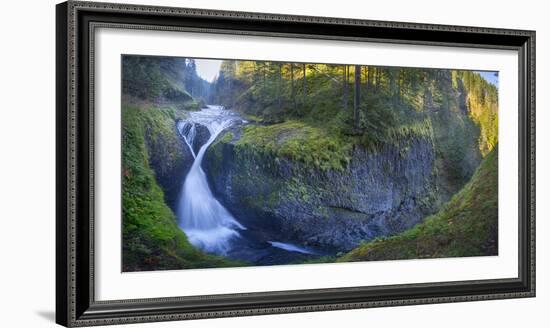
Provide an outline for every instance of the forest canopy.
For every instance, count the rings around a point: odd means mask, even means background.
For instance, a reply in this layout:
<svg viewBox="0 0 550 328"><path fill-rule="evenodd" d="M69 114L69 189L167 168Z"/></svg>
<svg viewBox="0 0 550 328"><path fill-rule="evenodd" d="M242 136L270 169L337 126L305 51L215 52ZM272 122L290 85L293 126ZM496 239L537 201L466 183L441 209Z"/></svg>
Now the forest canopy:
<svg viewBox="0 0 550 328"><path fill-rule="evenodd" d="M244 113L257 120L268 123L275 123L296 119L315 124L321 122L335 128L341 133L358 136L366 144L384 142L396 135L406 126L420 125L426 119L439 113L460 110L467 111L481 129L479 144L480 150L484 155L493 149L498 141L498 90L496 86L488 82L478 73L470 71L353 65L224 60L218 76L212 85L210 103L221 104Z"/></svg>

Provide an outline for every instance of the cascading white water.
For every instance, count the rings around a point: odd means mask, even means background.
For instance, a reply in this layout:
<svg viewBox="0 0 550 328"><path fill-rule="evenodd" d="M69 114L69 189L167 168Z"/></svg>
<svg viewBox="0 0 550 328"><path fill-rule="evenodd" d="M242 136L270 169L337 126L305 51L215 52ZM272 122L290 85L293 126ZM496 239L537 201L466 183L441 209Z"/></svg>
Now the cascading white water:
<svg viewBox="0 0 550 328"><path fill-rule="evenodd" d="M184 140L195 158L191 168L186 177L180 195L177 212L180 227L184 230L190 242L197 247L208 252L224 255L229 249L229 244L231 239L239 236L238 229L245 229L223 206L214 196L208 184L206 175L201 166L202 161L207 149L221 132L240 119L232 113L225 110L220 106L208 106L200 111L191 113L189 119L179 122L177 127ZM196 155L192 147L195 141L197 123L205 126L210 131L210 137L200 148Z"/></svg>
<svg viewBox="0 0 550 328"><path fill-rule="evenodd" d="M304 248L288 243L279 242L275 241L268 241L269 244L273 247L282 249L291 252L296 252L304 254L315 254L314 252Z"/></svg>
<svg viewBox="0 0 550 328"><path fill-rule="evenodd" d="M181 121L182 122L178 122L178 130L180 131L180 135L181 135L189 148L193 157L196 158L196 156L193 145L196 134L196 124L191 122Z"/></svg>

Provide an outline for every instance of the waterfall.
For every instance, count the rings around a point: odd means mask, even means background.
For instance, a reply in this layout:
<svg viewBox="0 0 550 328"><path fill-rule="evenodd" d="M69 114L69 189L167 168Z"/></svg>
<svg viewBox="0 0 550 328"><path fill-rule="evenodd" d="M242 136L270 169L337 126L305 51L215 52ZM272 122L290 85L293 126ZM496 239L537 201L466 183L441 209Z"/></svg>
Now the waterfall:
<svg viewBox="0 0 550 328"><path fill-rule="evenodd" d="M208 184L206 175L201 166L202 161L207 149L221 132L239 120L235 115L219 106L208 106L200 111L190 113L190 119L178 122L177 128L194 157L194 162L184 181L178 204L177 215L180 226L186 234L190 242L195 246L207 252L223 255L229 250L231 238L239 237L238 230L245 229L223 206L214 196ZM210 138L200 147L199 151L195 154L193 147L197 133L196 128L197 123L205 126L210 132Z"/></svg>
<svg viewBox="0 0 550 328"><path fill-rule="evenodd" d="M178 132L179 130L181 136L184 140L186 144L189 148L194 159L196 156L193 146L194 144L194 140L196 136L196 125L197 124L189 122L183 121L178 123Z"/></svg>

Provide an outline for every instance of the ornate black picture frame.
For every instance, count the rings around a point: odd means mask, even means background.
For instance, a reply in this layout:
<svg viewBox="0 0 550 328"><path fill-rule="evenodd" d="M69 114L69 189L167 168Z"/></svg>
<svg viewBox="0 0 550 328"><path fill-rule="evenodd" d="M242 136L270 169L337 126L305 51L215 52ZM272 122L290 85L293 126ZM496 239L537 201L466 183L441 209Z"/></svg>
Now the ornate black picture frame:
<svg viewBox="0 0 550 328"><path fill-rule="evenodd" d="M330 18L144 6L133 5L69 1L57 5L56 106L57 139L56 144L56 206L57 210L56 247L56 322L65 326L85 326L252 315L361 308L528 297L535 297L535 32L531 31ZM519 81L519 206L518 213L519 235L519 277L512 279L495 279L381 286L361 286L340 288L179 297L152 299L130 299L111 301L97 301L94 296L94 143L93 126L94 122L93 75L94 56L93 41L96 27L118 27L122 28L231 34L372 42L513 50L518 53Z"/></svg>

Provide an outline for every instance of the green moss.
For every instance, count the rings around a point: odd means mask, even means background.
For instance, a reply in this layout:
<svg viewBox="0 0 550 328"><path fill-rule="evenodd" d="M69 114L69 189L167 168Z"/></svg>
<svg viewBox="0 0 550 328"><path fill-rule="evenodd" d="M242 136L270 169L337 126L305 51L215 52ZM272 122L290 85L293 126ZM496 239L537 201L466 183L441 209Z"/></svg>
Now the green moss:
<svg viewBox="0 0 550 328"><path fill-rule="evenodd" d="M229 141L233 140L234 136L232 132L227 132L227 133L223 135L223 136L220 140L219 142L224 143L231 142Z"/></svg>
<svg viewBox="0 0 550 328"><path fill-rule="evenodd" d="M236 146L241 149L246 148L250 150L270 153L277 157L283 157L305 163L324 170L332 169L343 170L347 165L351 158L351 151L353 144L345 141L345 137L326 129L319 128L300 121L288 121L283 123L263 126L257 125L250 125L245 127L241 139L237 142Z"/></svg>
<svg viewBox="0 0 550 328"><path fill-rule="evenodd" d="M361 245L347 254L339 258L339 262L355 261L453 257L496 255L498 251L498 154L495 148L484 160L468 184L459 192L436 214L429 217L423 222L400 234L392 237L377 239L368 243Z"/></svg>
<svg viewBox="0 0 550 328"><path fill-rule="evenodd" d="M224 162L223 157L223 146L233 140L234 136L232 132L227 131L220 137L215 141L210 146L206 155L208 159L207 161L210 166L210 170L214 172L220 172L223 167Z"/></svg>
<svg viewBox="0 0 550 328"><path fill-rule="evenodd" d="M281 157L307 164L322 170L345 170L351 159L351 153L355 144L374 152L378 151L384 146L389 144L400 148L404 155L411 141L421 138L432 140L433 136L433 130L430 120L423 119L397 125L384 131L384 137L375 136L374 129L359 136L347 135L340 131L341 126L334 122L328 122L322 125L314 124L310 122L291 120L282 123L267 125L250 125L245 127L242 137L237 143L237 147L259 152L272 154L276 157Z"/></svg>
<svg viewBox="0 0 550 328"><path fill-rule="evenodd" d="M174 124L174 118L178 115L173 108L141 108L137 106L124 105L122 109L123 134L122 163L123 255L123 271L132 271L195 268L232 266L244 264L226 260L220 257L205 254L193 247L188 241L184 233L178 226L174 214L165 203L163 192L156 182L154 174L149 165L148 158L148 151L145 141L146 132L153 138L164 132L168 126Z"/></svg>
<svg viewBox="0 0 550 328"><path fill-rule="evenodd" d="M189 111L198 111L202 108L204 104L202 102L192 99L194 100L187 101L180 105L181 109Z"/></svg>
<svg viewBox="0 0 550 328"><path fill-rule="evenodd" d="M258 116L253 114L247 113L242 113L242 115L246 120L257 123L264 123L266 118Z"/></svg>

